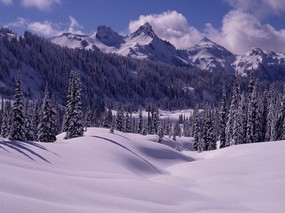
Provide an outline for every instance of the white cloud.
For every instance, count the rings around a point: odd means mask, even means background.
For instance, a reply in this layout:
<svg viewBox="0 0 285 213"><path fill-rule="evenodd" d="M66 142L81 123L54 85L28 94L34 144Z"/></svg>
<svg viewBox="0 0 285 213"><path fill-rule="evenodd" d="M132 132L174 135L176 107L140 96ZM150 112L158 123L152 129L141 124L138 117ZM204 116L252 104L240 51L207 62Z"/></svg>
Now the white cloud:
<svg viewBox="0 0 285 213"><path fill-rule="evenodd" d="M7 27L11 27L22 28L31 31L35 33L46 37L50 37L54 36L59 35L63 32L59 30L58 30L56 25L48 21L40 22L32 22L21 17L19 17L15 22L7 24Z"/></svg>
<svg viewBox="0 0 285 213"><path fill-rule="evenodd" d="M6 5L10 5L13 4L13 0L0 0L0 2L1 2Z"/></svg>
<svg viewBox="0 0 285 213"><path fill-rule="evenodd" d="M66 28L62 27L62 24L59 24L53 23L49 21L37 22L33 22L21 17L17 18L18 19L14 22L7 24L6 27L15 28L21 28L32 32L45 37L52 37L60 35L65 32L69 32L74 33L81 34L83 33L79 30L81 26L76 19L70 16L69 18L70 20L69 24L66 25Z"/></svg>
<svg viewBox="0 0 285 213"><path fill-rule="evenodd" d="M268 24L262 24L256 16L240 11L234 10L231 11L223 18L222 27L219 31L210 26L206 30L207 36L211 39L221 44L226 47L230 50L236 53L243 53L253 47L258 47L264 49L279 51L285 51L283 44L285 43L285 29L277 30L272 26Z"/></svg>
<svg viewBox="0 0 285 213"><path fill-rule="evenodd" d="M21 0L21 4L26 7L33 7L37 8L41 10L46 10L50 8L53 4L60 4L61 2L61 0Z"/></svg>
<svg viewBox="0 0 285 213"><path fill-rule="evenodd" d="M80 29L81 29L83 28L74 17L70 16L69 15L70 24L68 30L68 32L78 34L83 34Z"/></svg>
<svg viewBox="0 0 285 213"><path fill-rule="evenodd" d="M147 22L151 24L156 34L161 38L165 40L169 41L178 48L186 48L191 46L198 42L201 38L201 33L194 27L190 26L186 18L181 14L175 11L168 11L160 14L142 15L137 19L139 20L134 20L129 23L129 32L133 32L139 28L142 25Z"/></svg>
<svg viewBox="0 0 285 213"><path fill-rule="evenodd" d="M260 18L270 15L279 15L285 12L285 1L283 0L224 0L231 6L236 10L246 12L248 12Z"/></svg>

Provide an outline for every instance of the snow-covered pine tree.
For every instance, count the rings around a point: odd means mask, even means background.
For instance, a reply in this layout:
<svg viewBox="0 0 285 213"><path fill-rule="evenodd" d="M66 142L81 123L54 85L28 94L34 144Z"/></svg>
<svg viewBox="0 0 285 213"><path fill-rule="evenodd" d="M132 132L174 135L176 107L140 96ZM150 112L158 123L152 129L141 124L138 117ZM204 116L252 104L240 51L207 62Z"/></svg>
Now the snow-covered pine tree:
<svg viewBox="0 0 285 213"><path fill-rule="evenodd" d="M116 124L116 116L112 116L112 120L111 124L110 133L114 133L115 128Z"/></svg>
<svg viewBox="0 0 285 213"><path fill-rule="evenodd" d="M72 114L72 112L74 108L74 89L75 73L73 70L70 72L68 88L67 101L66 106L64 119L63 123L63 127L62 131L65 132L67 132L68 129L71 122L70 123L70 118Z"/></svg>
<svg viewBox="0 0 285 213"><path fill-rule="evenodd" d="M226 135L226 142L225 146L229 146L232 144L233 134L234 119L236 118L235 114L238 108L238 104L240 101L240 86L238 78L236 78L234 85L232 97L231 103L228 115L228 117L226 125L226 131L225 129Z"/></svg>
<svg viewBox="0 0 285 213"><path fill-rule="evenodd" d="M25 127L25 120L23 112L23 104L22 95L23 97L22 88L22 83L20 75L19 75L16 80L15 97L15 102L14 102L12 110L11 125L9 136L9 139L15 141L25 141L26 139L26 137L25 132L26 134Z"/></svg>
<svg viewBox="0 0 285 213"><path fill-rule="evenodd" d="M213 122L214 124L213 114L211 109L208 109L208 111L206 117L206 121L205 125L207 126L207 143L208 145L207 150L215 150L216 148L216 138L214 134Z"/></svg>
<svg viewBox="0 0 285 213"><path fill-rule="evenodd" d="M147 135L148 131L148 127L145 123L143 124L142 135Z"/></svg>
<svg viewBox="0 0 285 213"><path fill-rule="evenodd" d="M200 138L200 128L198 114L197 110L195 109L193 113L193 141L192 150L194 151L198 151L198 146Z"/></svg>
<svg viewBox="0 0 285 213"><path fill-rule="evenodd" d="M1 135L3 138L7 138L9 135L11 125L10 120L11 122L10 118L10 114L12 109L11 102L9 101L5 101L4 106L3 114L2 119L1 131Z"/></svg>
<svg viewBox="0 0 285 213"><path fill-rule="evenodd" d="M234 113L233 130L232 140L230 145L233 145L242 144L243 142L244 129L245 129L243 125L244 125L244 119L246 119L246 115L244 111L243 110L246 105L245 97L242 93L240 102L238 103L238 107Z"/></svg>
<svg viewBox="0 0 285 213"><path fill-rule="evenodd" d="M252 81L253 81L251 78L249 86L249 90L252 91L253 92L249 93L249 98L247 116L247 126L246 139L246 143L252 143L256 142L256 126L257 110L258 106L257 105L257 83L255 83L252 88Z"/></svg>
<svg viewBox="0 0 285 213"><path fill-rule="evenodd" d="M143 126L143 121L142 110L140 110L139 112L139 116L138 120L139 118L138 125L138 133L141 134L142 134Z"/></svg>
<svg viewBox="0 0 285 213"><path fill-rule="evenodd" d="M116 130L121 131L125 130L124 129L124 122L125 118L123 109L120 107L117 109L116 116Z"/></svg>
<svg viewBox="0 0 285 213"><path fill-rule="evenodd" d="M26 100L24 104L24 114L25 124L26 136L26 140L30 141L34 141L35 137L34 136L34 131L32 122L31 118L32 120L32 113L30 111L31 109L30 104L28 100Z"/></svg>
<svg viewBox="0 0 285 213"><path fill-rule="evenodd" d="M170 121L169 117L168 116L166 123L166 128L165 135L166 135L170 136L171 130L171 126L172 128Z"/></svg>
<svg viewBox="0 0 285 213"><path fill-rule="evenodd" d="M35 139L37 139L37 131L38 131L37 129L40 121L41 111L41 105L42 105L40 101L35 101L34 99L33 104L32 120L33 130L33 134Z"/></svg>
<svg viewBox="0 0 285 213"><path fill-rule="evenodd" d="M101 123L101 127L105 128L109 128L110 127L109 124L108 112L107 109L106 109L103 114L102 116Z"/></svg>
<svg viewBox="0 0 285 213"><path fill-rule="evenodd" d="M285 119L285 95L284 95L283 95L278 112L277 116L276 125L276 140L281 140L283 139L284 129L283 130ZM284 94L284 92L282 93Z"/></svg>
<svg viewBox="0 0 285 213"><path fill-rule="evenodd" d="M173 133L176 137L177 136L181 137L181 131L182 133L181 128L179 122L180 121L177 121L174 126Z"/></svg>
<svg viewBox="0 0 285 213"><path fill-rule="evenodd" d="M159 125L158 132L158 141L156 142L161 143L162 143L162 140L164 136L164 132L162 127L160 126Z"/></svg>
<svg viewBox="0 0 285 213"><path fill-rule="evenodd" d="M272 97L271 96L271 100L269 105L267 119L266 128L265 141L269 141L274 138L275 138L275 125L276 121L274 120L276 120L275 109L275 105ZM274 136L272 135L273 133L274 135Z"/></svg>
<svg viewBox="0 0 285 213"><path fill-rule="evenodd" d="M220 148L224 148L226 144L226 118L227 114L226 110L226 94L225 85L223 88L222 96L222 100L219 115L219 132Z"/></svg>
<svg viewBox="0 0 285 213"><path fill-rule="evenodd" d="M150 105L149 104L146 110L148 112L147 123L148 130L148 134L152 134L152 115L151 117L152 106Z"/></svg>
<svg viewBox="0 0 285 213"><path fill-rule="evenodd" d="M48 86L46 83L45 92L41 113L40 121L38 126L37 137L37 141L44 142L52 142L56 141L56 125L55 110L53 105L51 101L49 95Z"/></svg>
<svg viewBox="0 0 285 213"><path fill-rule="evenodd" d="M79 137L83 135L84 134L83 123L82 105L81 88L80 76L79 73L74 73L73 79L71 79L73 85L71 86L72 90L71 95L71 101L68 101L68 103L71 103L71 114L69 118L69 122L68 127L66 134L66 138L70 138Z"/></svg>
<svg viewBox="0 0 285 213"><path fill-rule="evenodd" d="M265 91L263 96L258 97L257 112L256 123L256 127L255 138L257 142L263 142L265 137L266 127L266 120L268 112L267 105L267 98L266 91Z"/></svg>
<svg viewBox="0 0 285 213"><path fill-rule="evenodd" d="M190 137L191 135L191 126L190 125L189 118L185 118L187 119L184 119L183 128L183 136L186 137Z"/></svg>
<svg viewBox="0 0 285 213"><path fill-rule="evenodd" d="M261 127L261 136L260 141L265 141L266 133L267 123L267 119L269 111L269 96L267 91L265 90L263 95L263 99L261 113L261 125L260 123Z"/></svg>
<svg viewBox="0 0 285 213"><path fill-rule="evenodd" d="M84 131L86 132L88 127L92 126L91 125L91 114L90 110L87 110L86 114L85 112L84 121Z"/></svg>
<svg viewBox="0 0 285 213"><path fill-rule="evenodd" d="M159 117L159 113L158 109L154 109L153 111L152 122L152 132L153 134L157 134L158 132L159 123L160 123Z"/></svg>
<svg viewBox="0 0 285 213"><path fill-rule="evenodd" d="M127 112L126 111L125 119L124 128L124 132L130 133L131 132L132 124L131 118L129 113Z"/></svg>

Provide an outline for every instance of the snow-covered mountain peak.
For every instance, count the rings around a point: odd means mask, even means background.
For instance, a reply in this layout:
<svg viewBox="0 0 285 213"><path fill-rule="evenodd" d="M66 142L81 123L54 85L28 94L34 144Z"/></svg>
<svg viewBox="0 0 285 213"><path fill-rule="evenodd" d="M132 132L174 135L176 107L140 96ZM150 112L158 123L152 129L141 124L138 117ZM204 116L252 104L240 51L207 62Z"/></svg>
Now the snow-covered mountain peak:
<svg viewBox="0 0 285 213"><path fill-rule="evenodd" d="M112 27L108 27L104 25L100 25L102 26L98 26L97 31L95 34L96 39L97 39L104 44L108 46L113 46L118 47L123 43L125 43L124 38L124 37L115 32L110 28Z"/></svg>
<svg viewBox="0 0 285 213"><path fill-rule="evenodd" d="M247 53L246 51L245 56L251 57L256 56L265 56L266 55L264 51L259 48L253 47L255 48L251 48Z"/></svg>
<svg viewBox="0 0 285 213"><path fill-rule="evenodd" d="M229 64L234 60L234 54L222 46L217 44L206 37L203 37L196 45L186 50L188 59L189 60L197 67L200 69L204 70L213 71L224 71L225 69L230 72L232 72L232 69L231 69Z"/></svg>
<svg viewBox="0 0 285 213"><path fill-rule="evenodd" d="M131 36L132 38L142 36L147 36L153 38L157 37L157 36L153 30L152 26L147 22L146 23L139 27L138 30L131 34Z"/></svg>
<svg viewBox="0 0 285 213"><path fill-rule="evenodd" d="M203 37L197 44L197 46L201 46L214 45L218 45L212 41L208 38L207 37Z"/></svg>

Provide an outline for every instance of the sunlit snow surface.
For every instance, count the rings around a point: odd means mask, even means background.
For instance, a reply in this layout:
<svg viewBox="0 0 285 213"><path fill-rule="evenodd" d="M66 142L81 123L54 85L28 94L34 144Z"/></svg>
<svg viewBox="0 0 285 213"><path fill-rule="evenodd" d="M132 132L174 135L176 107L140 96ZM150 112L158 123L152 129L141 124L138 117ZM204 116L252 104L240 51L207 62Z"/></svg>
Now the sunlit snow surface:
<svg viewBox="0 0 285 213"><path fill-rule="evenodd" d="M16 213L20 212L37 213L53 212L58 213L66 212L70 213L87 212L184 212L284 212L285 166L285 142L270 142L236 146L220 150L200 153L189 151L179 152L165 145L155 143L157 137L128 134L115 131L115 134L110 134L108 129L90 128L84 137L68 140L63 140L63 135L58 135L58 141L52 144L31 142L27 143L0 140L0 202L1 212ZM191 144L189 138L177 138L179 144ZM166 137L163 143L176 144L172 140Z"/></svg>

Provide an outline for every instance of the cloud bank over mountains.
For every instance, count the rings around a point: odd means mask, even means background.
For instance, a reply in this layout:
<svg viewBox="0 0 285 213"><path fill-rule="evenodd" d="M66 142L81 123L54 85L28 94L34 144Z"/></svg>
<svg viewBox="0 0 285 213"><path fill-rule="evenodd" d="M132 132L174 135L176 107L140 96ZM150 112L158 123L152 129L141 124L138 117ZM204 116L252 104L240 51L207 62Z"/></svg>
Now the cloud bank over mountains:
<svg viewBox="0 0 285 213"><path fill-rule="evenodd" d="M184 16L176 11L169 11L158 14L142 15L136 20L132 20L129 25L129 31L133 32L137 27L146 22L149 22L153 27L158 36L169 41L178 48L182 49L186 49L196 44L201 38L205 36L218 43L235 53L241 54L254 47L258 47L264 49L284 52L285 34L285 29L275 29L272 25L262 22L266 16L274 15L275 16L285 12L285 0L225 0L233 8L223 17L221 29L214 28L211 23L206 23L203 31L200 31L190 24Z"/></svg>

